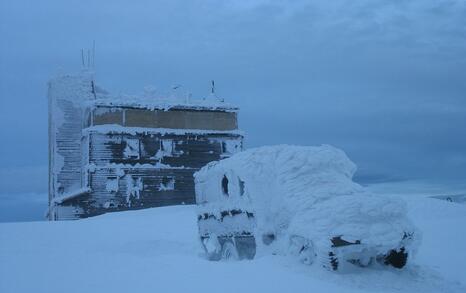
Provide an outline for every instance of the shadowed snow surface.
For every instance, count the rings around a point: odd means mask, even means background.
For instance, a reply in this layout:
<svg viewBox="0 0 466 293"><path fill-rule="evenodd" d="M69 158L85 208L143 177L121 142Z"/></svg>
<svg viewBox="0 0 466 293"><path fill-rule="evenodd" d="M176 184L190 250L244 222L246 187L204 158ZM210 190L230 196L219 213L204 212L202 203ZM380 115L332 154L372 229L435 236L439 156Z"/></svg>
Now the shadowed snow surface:
<svg viewBox="0 0 466 293"><path fill-rule="evenodd" d="M418 197L407 200L409 214L425 236L416 259L403 270L373 268L359 269L344 274L329 272L316 266L305 266L295 259L282 256L264 255L252 261L230 262L210 262L203 258L201 246L197 240L196 214L194 206L178 206L109 214L90 219L67 222L0 223L0 292L33 292L37 293L70 292L207 292L211 291L232 292L435 292L465 292L466 266L466 235L457 231L466 226L466 206L432 199Z"/></svg>

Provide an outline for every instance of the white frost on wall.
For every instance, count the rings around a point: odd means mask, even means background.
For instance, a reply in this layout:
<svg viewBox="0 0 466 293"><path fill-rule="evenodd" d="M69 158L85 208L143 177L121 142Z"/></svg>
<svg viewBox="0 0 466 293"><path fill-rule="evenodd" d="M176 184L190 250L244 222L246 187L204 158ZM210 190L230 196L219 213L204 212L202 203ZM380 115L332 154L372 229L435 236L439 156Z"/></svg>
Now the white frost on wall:
<svg viewBox="0 0 466 293"><path fill-rule="evenodd" d="M160 147L159 149L153 157L150 157L154 159L160 160L165 157L169 157L173 155L173 140L171 139L161 139L160 142Z"/></svg>
<svg viewBox="0 0 466 293"><path fill-rule="evenodd" d="M161 142L162 150L168 154L172 154L173 148L173 140L171 139L162 139Z"/></svg>
<svg viewBox="0 0 466 293"><path fill-rule="evenodd" d="M94 99L93 90L93 74L85 71L77 75L61 75L50 80L48 84L49 122L50 171L49 176L49 208L54 210L56 214L65 214L57 211L60 207L56 206L55 198L62 198L69 194L75 194L87 186L83 186L83 170L79 166L83 159L81 145L82 131L85 112L84 109L85 102ZM76 211L79 209L66 209L69 211ZM66 217L72 217L72 215L66 215Z"/></svg>
<svg viewBox="0 0 466 293"><path fill-rule="evenodd" d="M118 177L114 176L116 177L111 178L107 178L106 185L106 191L114 193L118 192L119 188L119 181Z"/></svg>
<svg viewBox="0 0 466 293"><path fill-rule="evenodd" d="M127 190L126 195L126 201L130 207L131 205L131 201L133 198L136 199L140 199L140 192L143 191L143 183L141 178L134 178L130 175L126 175L126 185Z"/></svg>
<svg viewBox="0 0 466 293"><path fill-rule="evenodd" d="M126 146L123 154L125 158L135 159L139 159L140 157L140 143L138 139L126 139L125 142L126 142Z"/></svg>
<svg viewBox="0 0 466 293"><path fill-rule="evenodd" d="M159 187L158 186L158 191L167 191L174 190L175 188L175 179L172 177L164 177Z"/></svg>

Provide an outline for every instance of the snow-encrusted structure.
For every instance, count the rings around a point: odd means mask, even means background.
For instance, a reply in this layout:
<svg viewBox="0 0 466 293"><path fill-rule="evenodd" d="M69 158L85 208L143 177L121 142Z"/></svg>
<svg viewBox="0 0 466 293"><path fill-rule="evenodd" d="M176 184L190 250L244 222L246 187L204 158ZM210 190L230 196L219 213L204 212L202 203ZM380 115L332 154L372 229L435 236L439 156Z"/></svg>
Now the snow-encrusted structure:
<svg viewBox="0 0 466 293"><path fill-rule="evenodd" d="M188 95L173 93L157 97L153 92L139 97L111 95L96 86L92 72L84 71L77 75L63 75L50 80L48 90L49 110L49 219L54 220L83 218L107 212L179 204L191 204L195 203L193 173L209 162L224 158L241 150L243 136L237 126L237 116L238 108L224 102L213 95L206 99L194 100Z"/></svg>
<svg viewBox="0 0 466 293"><path fill-rule="evenodd" d="M222 161L210 163L195 174L196 199L198 207L198 222L200 238L209 258L215 260L230 257L252 259L257 251L272 251L276 253L297 255L305 263L311 263L317 260L325 267L335 270L348 263L364 266L376 260L400 268L404 266L417 245L418 233L407 218L404 202L396 199L369 194L363 187L352 181L352 177L356 170L356 165L340 150L330 146L311 147L279 145L247 150Z"/></svg>

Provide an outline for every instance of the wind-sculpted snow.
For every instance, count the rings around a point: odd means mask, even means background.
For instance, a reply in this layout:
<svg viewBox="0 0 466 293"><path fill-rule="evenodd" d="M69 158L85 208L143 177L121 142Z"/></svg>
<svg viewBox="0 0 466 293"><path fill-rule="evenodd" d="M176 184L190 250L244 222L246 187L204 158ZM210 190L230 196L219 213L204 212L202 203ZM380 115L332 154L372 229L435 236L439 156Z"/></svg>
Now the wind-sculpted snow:
<svg viewBox="0 0 466 293"><path fill-rule="evenodd" d="M257 223L255 235L275 234L285 242L294 234L310 239L317 245L327 246L332 237L339 236L348 241L361 240L364 244L383 246L383 249L398 246L405 233L414 233L419 243L419 234L407 218L405 202L400 199L374 195L368 192L360 185L352 181L356 166L343 151L328 145L312 147L279 145L248 150L221 161L211 163L195 174L197 199L199 212L219 212L233 208L246 209L253 209ZM222 192L220 182L225 175L228 179L228 197ZM239 192L238 181L244 182L244 197ZM415 243L409 247L413 251L418 243Z"/></svg>

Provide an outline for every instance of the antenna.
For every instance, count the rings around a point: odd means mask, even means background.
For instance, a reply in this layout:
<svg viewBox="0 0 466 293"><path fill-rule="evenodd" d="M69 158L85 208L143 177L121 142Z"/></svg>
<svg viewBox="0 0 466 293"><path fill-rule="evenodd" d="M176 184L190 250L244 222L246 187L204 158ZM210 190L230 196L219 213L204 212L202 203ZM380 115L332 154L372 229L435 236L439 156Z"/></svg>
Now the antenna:
<svg viewBox="0 0 466 293"><path fill-rule="evenodd" d="M84 49L81 49L81 55L82 63L83 69L85 67L84 60Z"/></svg>
<svg viewBox="0 0 466 293"><path fill-rule="evenodd" d="M211 80L211 94L215 94L215 84L214 80Z"/></svg>

